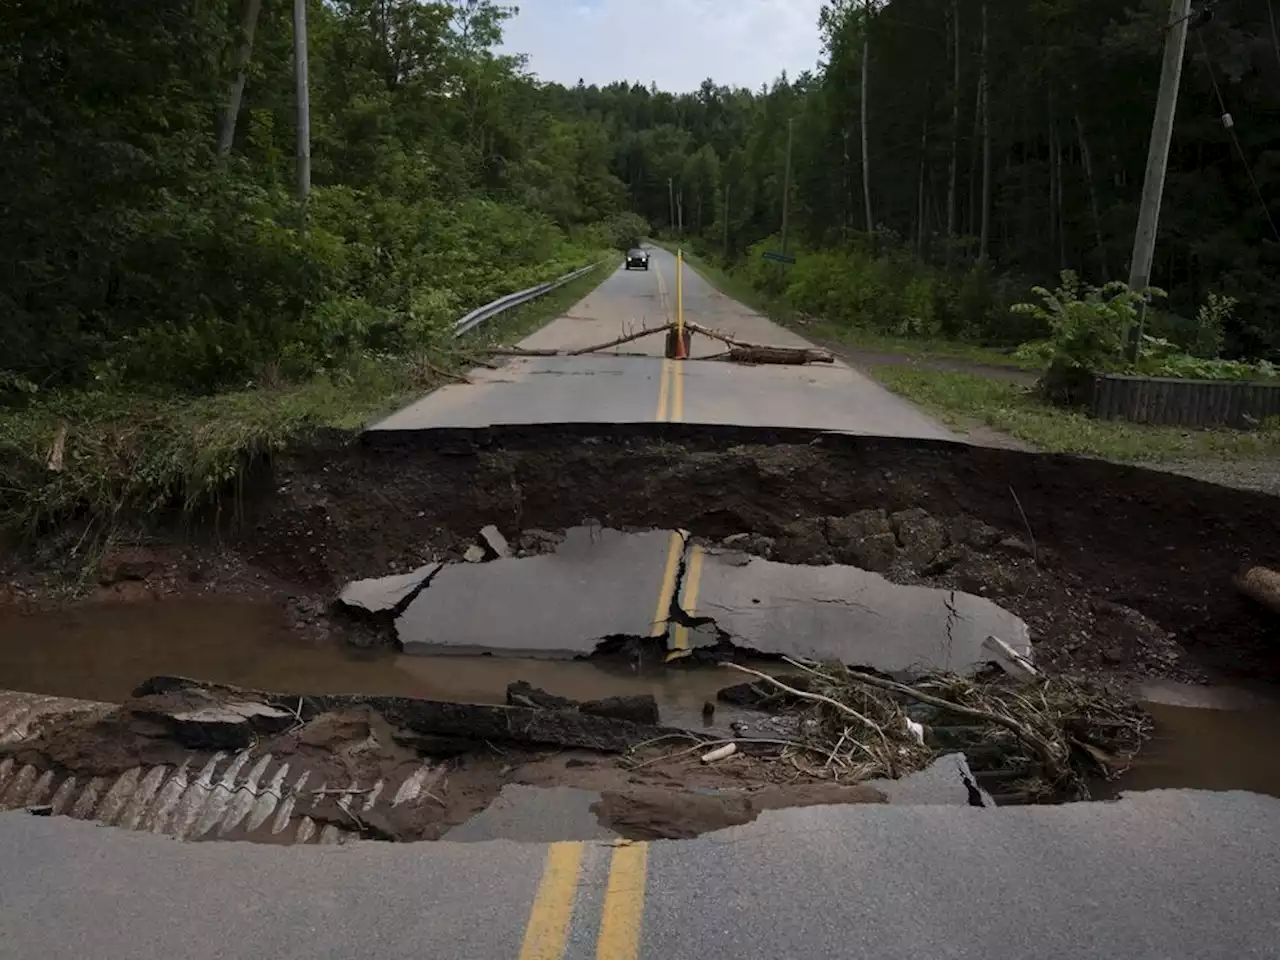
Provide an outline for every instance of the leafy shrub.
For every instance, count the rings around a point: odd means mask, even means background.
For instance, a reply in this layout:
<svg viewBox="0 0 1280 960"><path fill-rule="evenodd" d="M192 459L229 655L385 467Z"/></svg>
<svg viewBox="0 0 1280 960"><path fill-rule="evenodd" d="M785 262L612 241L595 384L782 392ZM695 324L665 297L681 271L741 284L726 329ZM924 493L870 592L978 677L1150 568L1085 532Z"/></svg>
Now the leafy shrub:
<svg viewBox="0 0 1280 960"><path fill-rule="evenodd" d="M1060 285L1054 292L1040 286L1032 289L1042 303L1018 303L1011 308L1014 313L1031 316L1049 326L1050 335L1046 347L1035 348L1048 360L1041 388L1051 401L1071 403L1082 401L1094 372L1120 370L1124 365L1123 350L1126 334L1137 318L1138 306L1145 296L1121 282L1114 282L1100 288L1082 283L1073 271L1062 271ZM1163 292L1152 289L1150 295L1163 296ZM1023 358L1033 355L1028 351Z"/></svg>
<svg viewBox="0 0 1280 960"><path fill-rule="evenodd" d="M1255 363L1197 356L1181 351L1178 346L1163 338L1143 336L1143 349L1136 364L1131 368L1133 372L1146 376L1214 380L1267 380L1280 379L1280 368L1264 359Z"/></svg>

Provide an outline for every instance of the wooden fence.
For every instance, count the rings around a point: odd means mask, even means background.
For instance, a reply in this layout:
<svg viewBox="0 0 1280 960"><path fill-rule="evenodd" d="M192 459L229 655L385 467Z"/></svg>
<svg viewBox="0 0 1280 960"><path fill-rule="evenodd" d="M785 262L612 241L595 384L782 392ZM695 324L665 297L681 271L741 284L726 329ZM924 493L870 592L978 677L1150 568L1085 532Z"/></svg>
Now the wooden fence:
<svg viewBox="0 0 1280 960"><path fill-rule="evenodd" d="M1157 425L1173 425L1191 427L1226 427L1246 429L1256 426L1269 417L1280 416L1280 384L1249 381L1218 381L1114 375L1099 375L1095 378L1091 402L1091 413L1097 419L1120 420Z"/></svg>

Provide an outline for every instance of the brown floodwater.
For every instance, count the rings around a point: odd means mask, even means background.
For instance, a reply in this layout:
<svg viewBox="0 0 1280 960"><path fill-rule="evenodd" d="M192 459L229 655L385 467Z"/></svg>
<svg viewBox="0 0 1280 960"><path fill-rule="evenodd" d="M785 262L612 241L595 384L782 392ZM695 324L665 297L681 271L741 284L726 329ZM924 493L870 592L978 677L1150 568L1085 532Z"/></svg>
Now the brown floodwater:
<svg viewBox="0 0 1280 960"><path fill-rule="evenodd" d="M664 723L700 726L702 705L721 688L739 679L715 669L670 669L646 675L589 661L558 661L481 656L424 657L309 642L292 629L283 608L262 602L187 599L129 603L98 603L32 615L0 610L0 689L121 703L142 680L165 673L280 692L400 695L488 703L504 703L507 684L521 679L558 695L580 699L649 693L661 704ZM1094 794L1101 798L1127 791L1167 788L1238 789L1280 796L1280 752L1274 748L1274 732L1280 728L1280 699L1236 691L1157 682L1141 690L1155 721L1155 734L1128 774Z"/></svg>
<svg viewBox="0 0 1280 960"><path fill-rule="evenodd" d="M612 664L609 668L586 661L556 661L485 656L408 656L388 651L365 651L337 644L309 642L290 627L284 610L274 605L247 601L183 599L159 601L88 604L57 611L24 614L0 610L0 688L107 702L123 702L137 685L153 675L171 674L279 692L397 695L502 704L508 683L523 680L558 695L580 699L651 693L662 706L664 723L699 725L703 703L737 679L715 669L675 669L644 676Z"/></svg>

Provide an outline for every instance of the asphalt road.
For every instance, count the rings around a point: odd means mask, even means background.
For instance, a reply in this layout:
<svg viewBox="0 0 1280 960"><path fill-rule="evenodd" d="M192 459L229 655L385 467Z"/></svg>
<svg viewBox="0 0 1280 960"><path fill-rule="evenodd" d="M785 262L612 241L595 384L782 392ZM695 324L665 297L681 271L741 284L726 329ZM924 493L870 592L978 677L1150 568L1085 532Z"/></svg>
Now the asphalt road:
<svg viewBox="0 0 1280 960"><path fill-rule="evenodd" d="M1159 791L1110 803L991 810L936 806L819 807L768 813L750 825L682 842L442 843L399 846L366 843L334 848L283 848L231 843L190 844L20 813L0 815L0 958L126 960L273 958L512 960L702 960L798 957L1008 960L1275 958L1280 944L1280 801L1248 794Z"/></svg>
<svg viewBox="0 0 1280 960"><path fill-rule="evenodd" d="M370 428L375 431L424 430L445 427L480 427L500 424L677 422L808 428L873 435L954 439L945 428L908 403L842 363L802 366L748 366L700 359L723 351L719 342L695 335L690 362L663 359L663 337L654 335L605 353L580 356L512 358L495 370L479 369L470 373L471 383L445 386ZM650 271L617 271L571 310L519 344L528 349L577 350L604 343L633 332L667 323L676 313L676 258L665 250L653 248ZM720 293L687 266L683 272L684 317L744 341L785 346L806 346L806 341Z"/></svg>

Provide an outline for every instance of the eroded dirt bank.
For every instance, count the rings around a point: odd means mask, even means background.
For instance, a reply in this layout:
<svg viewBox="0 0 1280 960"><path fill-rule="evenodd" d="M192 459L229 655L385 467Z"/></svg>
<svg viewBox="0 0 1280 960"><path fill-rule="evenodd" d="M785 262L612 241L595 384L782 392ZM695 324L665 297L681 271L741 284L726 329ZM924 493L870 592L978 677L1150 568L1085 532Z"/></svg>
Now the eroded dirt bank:
<svg viewBox="0 0 1280 960"><path fill-rule="evenodd" d="M393 436L373 445L320 444L279 457L247 505L246 519L234 536L238 553L278 577L328 593L349 579L408 568L428 558L460 554L482 525L492 523L511 534L532 528L558 530L590 519L614 527L675 527L793 563L859 562L847 519L864 511L921 511L945 526L972 519L997 529L1001 540L974 545L960 561L937 555L895 566L891 579L956 587L992 596L1029 621L1046 662L1193 677L1201 668L1280 680L1280 628L1234 589L1232 579L1243 565L1280 563L1280 499L1217 487L1177 476L1085 459L917 441L679 425L640 425L603 432L570 427L529 427Z"/></svg>
<svg viewBox="0 0 1280 960"><path fill-rule="evenodd" d="M1105 462L927 442L726 427L644 424L626 427L517 427L383 436L373 445L337 435L279 455L245 490L234 522L188 524L152 534L140 567L115 565L110 594L234 592L286 597L304 629L328 628L327 602L350 580L405 571L431 560L458 557L488 523L514 538L529 530L557 531L588 521L621 528L684 528L699 538L794 564L846 563L880 569L895 581L949 587L992 597L1030 623L1039 659L1050 667L1201 680L1212 673L1280 680L1280 628L1234 589L1232 579L1247 564L1280 564L1280 499Z"/></svg>

